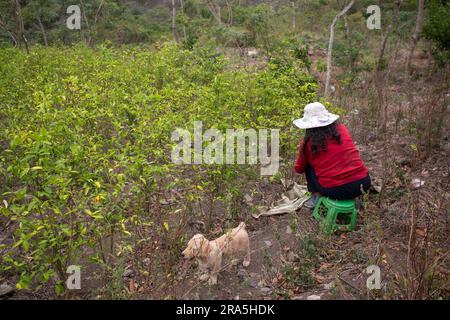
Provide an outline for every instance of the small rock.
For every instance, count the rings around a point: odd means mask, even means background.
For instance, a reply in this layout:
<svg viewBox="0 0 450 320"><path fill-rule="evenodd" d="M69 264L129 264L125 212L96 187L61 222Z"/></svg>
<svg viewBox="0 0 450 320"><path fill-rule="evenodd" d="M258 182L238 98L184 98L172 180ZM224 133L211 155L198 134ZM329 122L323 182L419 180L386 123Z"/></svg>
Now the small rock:
<svg viewBox="0 0 450 320"><path fill-rule="evenodd" d="M244 200L248 203L252 203L253 199L249 194L245 194L244 196Z"/></svg>
<svg viewBox="0 0 450 320"><path fill-rule="evenodd" d="M201 281L205 281L209 279L209 275L207 274L202 274L201 276L200 274L199 280Z"/></svg>
<svg viewBox="0 0 450 320"><path fill-rule="evenodd" d="M369 142L374 142L377 138L376 134L372 133L369 133L367 136L368 143Z"/></svg>
<svg viewBox="0 0 450 320"><path fill-rule="evenodd" d="M372 185L373 189L377 192L380 193L382 189L383 188L379 185Z"/></svg>
<svg viewBox="0 0 450 320"><path fill-rule="evenodd" d="M407 159L408 158L404 158L399 160L399 164L402 166L411 166L411 160Z"/></svg>
<svg viewBox="0 0 450 320"><path fill-rule="evenodd" d="M264 241L264 243L269 247L270 247L272 246L272 242L268 240Z"/></svg>
<svg viewBox="0 0 450 320"><path fill-rule="evenodd" d="M335 283L333 280L332 282L325 284L324 283L324 288L327 290L329 290L335 287Z"/></svg>
<svg viewBox="0 0 450 320"><path fill-rule="evenodd" d="M297 258L295 254L291 251L290 251L287 256L287 260L290 262L294 262Z"/></svg>
<svg viewBox="0 0 450 320"><path fill-rule="evenodd" d="M248 272L244 269L240 268L238 271L238 276L239 276L243 277L248 275Z"/></svg>
<svg viewBox="0 0 450 320"><path fill-rule="evenodd" d="M266 281L265 280L261 280L258 282L258 286L260 287L264 287L266 285Z"/></svg>
<svg viewBox="0 0 450 320"><path fill-rule="evenodd" d="M133 276L133 271L130 269L126 269L123 274L123 277L129 277Z"/></svg>
<svg viewBox="0 0 450 320"><path fill-rule="evenodd" d="M257 279L251 278L247 278L249 283L249 286L254 288L258 288L259 286L258 287L258 283Z"/></svg>
<svg viewBox="0 0 450 320"><path fill-rule="evenodd" d="M259 290L264 294L269 294L273 291L271 289L267 287L264 287Z"/></svg>
<svg viewBox="0 0 450 320"><path fill-rule="evenodd" d="M430 175L428 170L424 169L423 169L421 173L421 176L424 177L429 177L429 175Z"/></svg>
<svg viewBox="0 0 450 320"><path fill-rule="evenodd" d="M417 178L414 178L411 182L411 186L413 190L417 189L424 185L425 181L421 180Z"/></svg>
<svg viewBox="0 0 450 320"><path fill-rule="evenodd" d="M288 225L286 228L286 234L292 234L292 230L290 226Z"/></svg>
<svg viewBox="0 0 450 320"><path fill-rule="evenodd" d="M11 286L5 283L4 283L0 285L0 296L5 296L11 294L15 289Z"/></svg>
<svg viewBox="0 0 450 320"><path fill-rule="evenodd" d="M150 265L150 258L146 258L143 260L143 264L146 266Z"/></svg>
<svg viewBox="0 0 450 320"><path fill-rule="evenodd" d="M321 300L321 297L318 295L311 295L307 297L306 300Z"/></svg>

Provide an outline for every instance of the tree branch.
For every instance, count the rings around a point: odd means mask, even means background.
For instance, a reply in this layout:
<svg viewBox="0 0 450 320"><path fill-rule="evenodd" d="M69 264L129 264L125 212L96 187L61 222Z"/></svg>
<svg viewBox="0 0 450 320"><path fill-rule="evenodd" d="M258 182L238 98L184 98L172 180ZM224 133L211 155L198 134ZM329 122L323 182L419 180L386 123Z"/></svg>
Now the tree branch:
<svg viewBox="0 0 450 320"><path fill-rule="evenodd" d="M355 1L351 0L349 4L335 16L330 27L330 34L328 50L327 61L327 71L325 87L325 91L324 95L327 96L329 91L329 87L331 78L332 60L332 53L334 38L334 32L335 26L339 18L343 16L353 5Z"/></svg>

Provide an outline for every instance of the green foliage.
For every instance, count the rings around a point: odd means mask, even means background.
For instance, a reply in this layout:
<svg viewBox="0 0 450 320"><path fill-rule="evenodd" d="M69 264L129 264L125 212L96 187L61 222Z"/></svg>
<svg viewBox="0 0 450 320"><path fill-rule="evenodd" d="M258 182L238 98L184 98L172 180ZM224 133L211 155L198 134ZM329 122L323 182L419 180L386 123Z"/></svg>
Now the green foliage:
<svg viewBox="0 0 450 320"><path fill-rule="evenodd" d="M325 72L327 69L327 65L325 61L321 60L317 60L316 67L317 71L321 72Z"/></svg>
<svg viewBox="0 0 450 320"><path fill-rule="evenodd" d="M318 267L320 262L319 258L318 249L319 239L315 236L310 234L301 238L298 244L297 261L292 265L285 265L283 270L286 281L290 284L303 289L307 289L315 285L315 280L311 272Z"/></svg>
<svg viewBox="0 0 450 320"><path fill-rule="evenodd" d="M14 244L1 247L0 271L21 274L17 288L33 287L52 280L58 293L62 292L67 266L87 259L104 264L108 259L102 247L105 237L125 244L133 227L143 219L154 219L153 231L166 233L172 226L165 222L158 225L155 215L147 210L161 188L171 189L180 186L184 187L186 205L210 193L213 197L227 199L234 205L242 195L238 183L244 176L255 176L256 166L220 165L176 166L170 161L171 133L178 127L193 131L193 120L202 120L204 128L280 128L282 158L295 151L298 142L292 132L291 120L301 115L303 105L316 99L315 86L301 62L293 63L285 57L272 59L267 68L259 70L228 68L224 57L207 48L195 47L191 52L171 43L158 43L155 51L140 47L115 49L105 45L92 50L80 45L69 48L34 47L29 55L14 48L0 49L0 97L2 104L0 111L0 175L1 215L15 223ZM170 184L160 185L161 177L170 177Z"/></svg>
<svg viewBox="0 0 450 320"><path fill-rule="evenodd" d="M449 50L450 48L450 3L447 2L443 3L439 1L432 1L426 11L423 29L423 33L425 37L434 41L440 49Z"/></svg>
<svg viewBox="0 0 450 320"><path fill-rule="evenodd" d="M432 49L432 53L436 61L439 66L445 66L450 60L450 3L441 1L434 0L429 2L425 9L425 14L422 33L425 38L431 40L434 44Z"/></svg>
<svg viewBox="0 0 450 320"><path fill-rule="evenodd" d="M338 66L344 67L348 67L354 65L360 53L359 49L350 43L348 42L336 42L333 49L333 54L334 60Z"/></svg>
<svg viewBox="0 0 450 320"><path fill-rule="evenodd" d="M287 36L282 42L281 46L282 46L281 50L288 51L287 53L285 52L283 53L292 56L298 60L308 69L309 69L311 65L311 61L309 57L308 51L309 47L304 39L292 36Z"/></svg>
<svg viewBox="0 0 450 320"><path fill-rule="evenodd" d="M267 48L269 43L269 32L271 29L271 25L270 23L273 12L270 6L266 4L258 4L260 5L252 6L247 8L247 15L245 25L252 35L262 46Z"/></svg>
<svg viewBox="0 0 450 320"><path fill-rule="evenodd" d="M217 42L225 46L246 47L255 46L257 45L256 40L246 29L234 27L228 27L224 25L220 25L212 27L212 31L216 38Z"/></svg>

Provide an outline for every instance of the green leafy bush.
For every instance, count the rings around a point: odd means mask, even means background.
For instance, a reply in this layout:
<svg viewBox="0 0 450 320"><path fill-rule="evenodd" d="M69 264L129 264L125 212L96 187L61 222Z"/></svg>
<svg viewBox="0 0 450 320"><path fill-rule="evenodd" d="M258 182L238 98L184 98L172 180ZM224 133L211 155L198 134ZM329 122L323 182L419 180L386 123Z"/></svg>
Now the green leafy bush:
<svg viewBox="0 0 450 320"><path fill-rule="evenodd" d="M446 2L432 1L426 11L423 29L423 35L434 42L435 46L432 51L434 57L439 65L443 66L450 61L450 3Z"/></svg>
<svg viewBox="0 0 450 320"><path fill-rule="evenodd" d="M425 19L424 20L423 33L425 37L434 41L440 49L449 50L450 48L450 3L441 3L438 1L432 1L426 11Z"/></svg>
<svg viewBox="0 0 450 320"><path fill-rule="evenodd" d="M0 49L0 98L2 105L0 112L0 173L1 215L16 224L12 242L1 247L0 271L20 275L17 288L35 287L51 280L59 294L62 290L67 266L89 260L99 263L107 262L102 245L105 238L113 239L115 243L125 243L132 234L132 227L144 219L154 222L155 233L170 229L163 218L156 218L147 210L157 189L185 186L185 202L193 201L207 193L235 202L241 195L237 181L245 175L257 176L255 166L221 165L176 166L170 161L171 133L178 127L192 130L194 120L202 120L204 128L281 128L281 157L294 153L298 142L292 132L291 120L301 115L303 105L316 99L315 85L303 66L274 58L264 70L228 68L224 57L203 47L188 51L172 43L162 43L154 50L136 47L116 49L104 45L92 50L80 45L70 48L35 47L29 55L14 48ZM170 184L160 185L161 177L171 177Z"/></svg>

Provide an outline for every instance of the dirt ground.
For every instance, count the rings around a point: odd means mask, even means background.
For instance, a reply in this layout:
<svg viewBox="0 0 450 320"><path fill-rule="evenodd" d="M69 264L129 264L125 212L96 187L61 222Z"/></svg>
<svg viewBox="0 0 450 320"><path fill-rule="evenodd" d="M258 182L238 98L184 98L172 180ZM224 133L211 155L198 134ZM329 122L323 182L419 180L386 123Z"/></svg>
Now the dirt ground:
<svg viewBox="0 0 450 320"><path fill-rule="evenodd" d="M438 86L443 77L424 76L429 68L429 62L425 61L423 55L417 54L414 58L417 78L411 82L401 84L400 71L394 70L385 84L385 96L388 112L392 114L403 113L400 123L392 117L387 124L389 135L377 135L373 130L367 130L367 121L360 119L368 114L355 98L346 100L348 112L342 120L349 128L355 143L372 177L372 184L382 189L381 193L373 192L365 198L364 208L358 212L357 228L354 232L325 236L320 233L317 223L312 217L310 209L302 208L294 213L257 219L249 218L247 223L251 241L252 261L247 269L240 266L230 267L220 273L218 285L212 287L198 281L195 274L195 266L191 266L180 282L174 286L172 297L178 299L378 299L450 298L450 287L447 280L450 273L449 230L449 214L450 150L448 112L443 124L443 135L439 137L439 144L421 152L417 150L423 147L415 132L407 129L415 117L420 117L426 95ZM366 270L369 265L378 265L381 271L381 290L367 290L366 281L370 274ZM280 182L279 186L270 186L262 198L279 197L283 188ZM418 188L412 187L411 182L417 178L424 184ZM408 105L408 101L419 104L418 110L410 111L416 105ZM410 97L407 102L402 97Z"/></svg>
<svg viewBox="0 0 450 320"><path fill-rule="evenodd" d="M250 267L231 266L220 273L218 285L211 287L204 283L199 282L195 273L196 267L192 266L187 274L175 289L172 297L179 299L305 299L308 297L324 299L353 299L382 298L388 299L399 293L398 298L405 298L396 287L406 269L407 249L405 241L408 237L407 191L395 184L399 182L393 179L384 185L386 189L382 206L378 205L380 194L369 195L365 202L365 209L359 212L356 231L327 237L320 234L317 222L312 217L310 209L302 208L294 213L256 219L251 218L247 223L251 241L252 259ZM449 167L448 150L438 151L423 164L429 171L417 169L413 170L405 163L403 169L412 177L422 177L425 183L421 190L412 191L412 196L417 202L443 194L448 207L448 182ZM359 144L356 136L356 143L375 183L379 185L382 175L382 142ZM382 277L382 290L371 292L367 289L366 281L369 276L365 268L373 264L380 265ZM448 208L440 212L440 222L444 230L441 230L439 240L432 245L447 253L446 258L448 267L448 238L445 233L448 228ZM311 277L312 283L305 288L297 285L286 274L290 268L306 268ZM306 236L315 239L313 253L317 258L313 266L307 265L298 257L306 252L298 247L304 244ZM401 148L396 152L389 151L389 156L392 163L405 161ZM426 237L426 227L419 224L415 232L422 242ZM449 294L448 287L442 289ZM441 270L448 275L448 269Z"/></svg>

